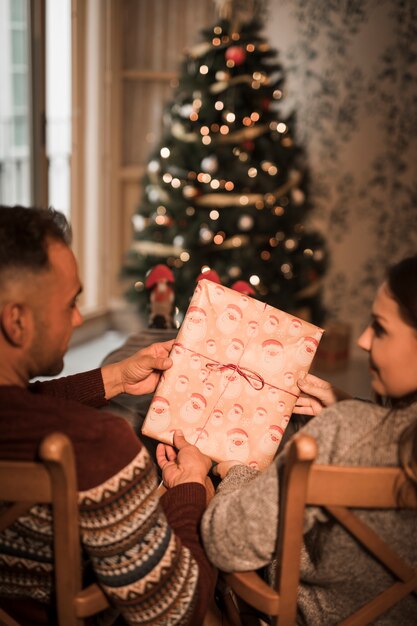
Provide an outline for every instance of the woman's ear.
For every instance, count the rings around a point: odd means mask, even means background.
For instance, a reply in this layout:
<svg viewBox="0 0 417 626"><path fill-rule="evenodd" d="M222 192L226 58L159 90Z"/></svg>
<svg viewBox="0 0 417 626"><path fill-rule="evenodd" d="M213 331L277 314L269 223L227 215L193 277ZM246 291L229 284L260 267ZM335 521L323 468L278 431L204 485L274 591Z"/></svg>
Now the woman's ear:
<svg viewBox="0 0 417 626"><path fill-rule="evenodd" d="M0 313L0 320L2 333L8 343L16 347L23 347L27 339L30 325L29 321L30 313L29 308L23 304L11 302L8 302L4 304Z"/></svg>

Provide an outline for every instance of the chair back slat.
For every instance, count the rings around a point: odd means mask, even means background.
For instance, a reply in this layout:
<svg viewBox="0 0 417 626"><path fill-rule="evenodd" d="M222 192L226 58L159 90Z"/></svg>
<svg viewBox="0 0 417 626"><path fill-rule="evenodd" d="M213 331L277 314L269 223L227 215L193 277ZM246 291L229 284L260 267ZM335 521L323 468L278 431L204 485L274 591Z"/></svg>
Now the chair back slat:
<svg viewBox="0 0 417 626"><path fill-rule="evenodd" d="M7 502L15 500L17 494L19 494L19 502L26 502L49 503L52 495L50 478L47 469L42 464L29 462L0 461L0 479L1 499Z"/></svg>
<svg viewBox="0 0 417 626"><path fill-rule="evenodd" d="M398 468L388 467L363 467L325 466L317 464L312 466L308 481L308 493L306 501L306 505L335 506L345 506L357 508L391 508L397 506L397 493L404 480L403 474Z"/></svg>

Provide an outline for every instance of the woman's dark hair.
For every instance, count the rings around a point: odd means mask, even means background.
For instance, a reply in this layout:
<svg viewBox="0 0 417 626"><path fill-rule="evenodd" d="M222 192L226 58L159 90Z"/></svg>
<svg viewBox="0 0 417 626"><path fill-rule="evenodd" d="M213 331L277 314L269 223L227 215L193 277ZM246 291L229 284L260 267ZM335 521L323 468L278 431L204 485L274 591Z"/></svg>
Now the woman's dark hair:
<svg viewBox="0 0 417 626"><path fill-rule="evenodd" d="M387 275L387 283L390 294L397 304L403 321L413 328L417 337L417 254L401 261L389 269ZM407 477L408 485L412 487L417 497L417 414L415 419L402 433L399 442L399 462ZM409 404L417 400L417 390L402 400Z"/></svg>
<svg viewBox="0 0 417 626"><path fill-rule="evenodd" d="M399 307L401 316L406 323L414 328L417 334L417 255L404 259L390 268L387 273L387 282L390 294L397 303Z"/></svg>
<svg viewBox="0 0 417 626"><path fill-rule="evenodd" d="M53 209L30 208L21 206L6 206L0 205L0 272L2 273L8 270L19 270L40 271L49 268L48 251L48 243L52 240L59 241L67 245L71 244L71 229L64 215Z"/></svg>

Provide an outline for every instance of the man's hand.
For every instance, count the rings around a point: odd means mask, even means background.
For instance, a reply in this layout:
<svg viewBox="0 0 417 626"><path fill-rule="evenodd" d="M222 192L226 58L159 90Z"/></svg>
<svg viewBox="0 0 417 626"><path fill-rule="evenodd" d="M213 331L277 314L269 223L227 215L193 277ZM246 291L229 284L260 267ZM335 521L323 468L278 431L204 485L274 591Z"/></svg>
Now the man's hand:
<svg viewBox="0 0 417 626"><path fill-rule="evenodd" d="M174 434L173 446L166 444L158 444L156 452L156 457L158 464L162 471L163 483L167 488L171 488L183 483L196 482L206 486L206 478L212 464L210 458L204 454L194 445L188 443L184 437L182 431L176 430Z"/></svg>
<svg viewBox="0 0 417 626"><path fill-rule="evenodd" d="M162 371L169 369L172 365L172 361L168 356L175 340L171 340L166 342L156 343L137 352L133 355L117 363L106 365L101 368L102 375L105 391L105 396L107 400L121 393L128 393L134 395L139 395L151 393L155 390Z"/></svg>
<svg viewBox="0 0 417 626"><path fill-rule="evenodd" d="M301 391L300 395L296 402L293 412L297 414L316 416L326 407L330 406L335 403L342 400L351 398L352 397L343 391L333 387L330 383L318 377L308 373L303 379L299 379L297 383Z"/></svg>

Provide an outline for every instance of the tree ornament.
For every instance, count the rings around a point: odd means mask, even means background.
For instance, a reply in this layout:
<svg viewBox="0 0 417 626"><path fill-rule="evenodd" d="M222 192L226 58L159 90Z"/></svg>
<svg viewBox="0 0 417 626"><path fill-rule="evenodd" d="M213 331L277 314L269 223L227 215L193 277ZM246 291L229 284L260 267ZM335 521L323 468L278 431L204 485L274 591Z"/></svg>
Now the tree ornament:
<svg viewBox="0 0 417 626"><path fill-rule="evenodd" d="M250 230L253 226L254 224L254 220L252 216L250 215L244 214L239 218L238 222L238 226L240 230L246 231Z"/></svg>
<svg viewBox="0 0 417 626"><path fill-rule="evenodd" d="M189 199L194 198L199 195L199 193L198 189L192 186L188 185L185 185L183 189L183 193L184 197Z"/></svg>
<svg viewBox="0 0 417 626"><path fill-rule="evenodd" d="M267 98L263 98L261 102L261 107L263 112L268 112L270 108L271 102L272 102L271 99Z"/></svg>
<svg viewBox="0 0 417 626"><path fill-rule="evenodd" d="M215 270L209 269L211 270L207 270L200 273L196 280L196 282L198 282L202 279L206 279L221 285L221 281L220 278L218 274Z"/></svg>
<svg viewBox="0 0 417 626"><path fill-rule="evenodd" d="M241 46L231 46L226 50L225 55L226 61L233 61L236 66L239 66L243 64L246 58L246 53L245 49Z"/></svg>
<svg viewBox="0 0 417 626"><path fill-rule="evenodd" d="M252 287L248 282L241 280L239 280L232 284L231 288L245 295L251 296L255 296L256 294L255 290Z"/></svg>
<svg viewBox="0 0 417 626"><path fill-rule="evenodd" d="M216 156L215 155L211 155L209 156L204 158L201 162L201 167L204 172L213 173L217 171L218 167L218 161Z"/></svg>
<svg viewBox="0 0 417 626"><path fill-rule="evenodd" d="M140 232L145 229L146 222L145 218L142 215L136 214L132 216L132 222L135 232Z"/></svg>
<svg viewBox="0 0 417 626"><path fill-rule="evenodd" d="M251 152L253 151L255 146L254 142L250 140L246 140L241 144L242 146L246 151Z"/></svg>
<svg viewBox="0 0 417 626"><path fill-rule="evenodd" d="M175 328L174 317L174 304L175 296L173 288L174 280L174 276L172 272L166 265L158 264L151 269L145 280L145 287L149 293L149 317L148 324L150 328Z"/></svg>
<svg viewBox="0 0 417 626"><path fill-rule="evenodd" d="M194 111L193 106L191 103L186 103L180 107L179 108L179 113L182 118L189 118L191 114Z"/></svg>

